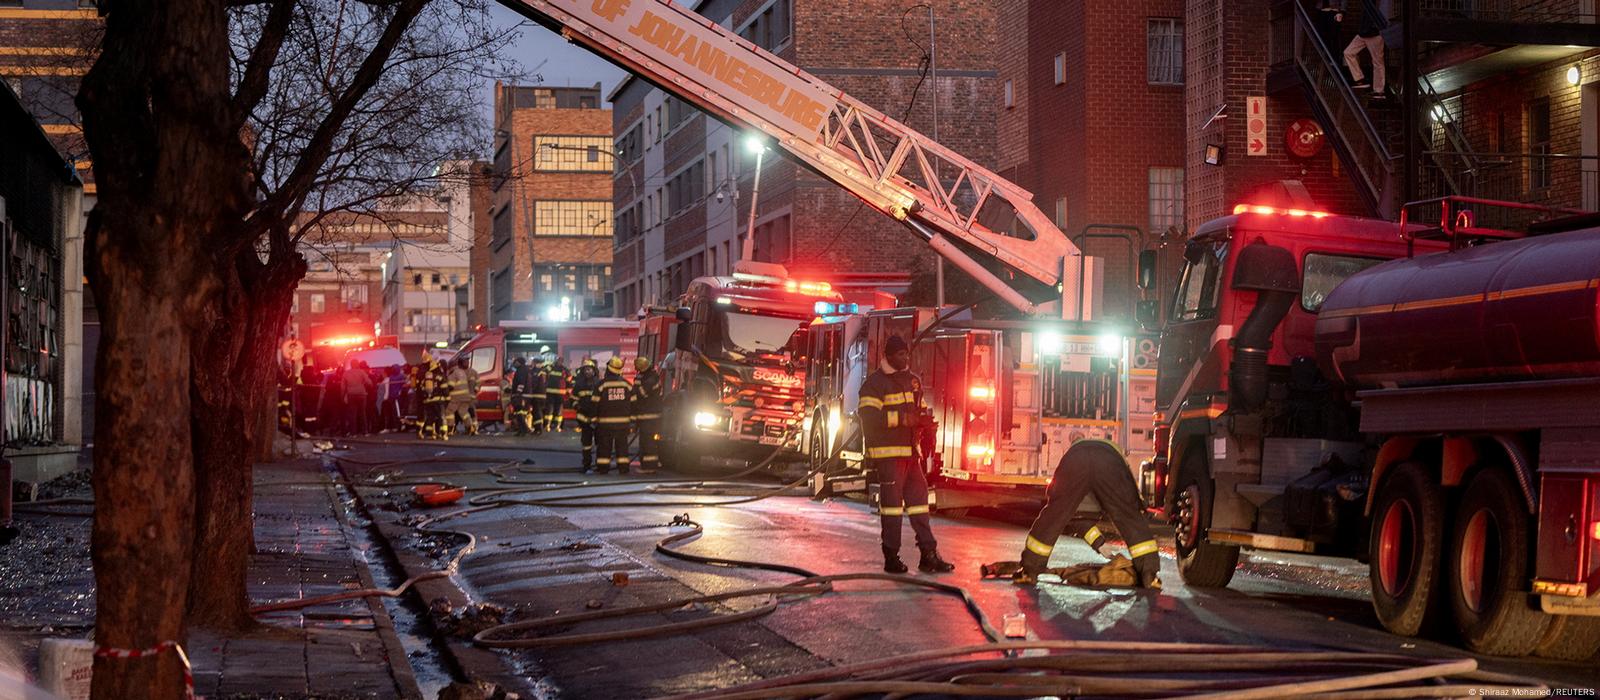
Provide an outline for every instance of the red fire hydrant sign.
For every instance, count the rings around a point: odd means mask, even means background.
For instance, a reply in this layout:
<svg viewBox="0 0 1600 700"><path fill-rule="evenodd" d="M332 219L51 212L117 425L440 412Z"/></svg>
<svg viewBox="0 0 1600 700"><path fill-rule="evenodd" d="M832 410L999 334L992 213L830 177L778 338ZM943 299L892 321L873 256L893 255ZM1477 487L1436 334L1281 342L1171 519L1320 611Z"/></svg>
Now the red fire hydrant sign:
<svg viewBox="0 0 1600 700"><path fill-rule="evenodd" d="M1265 96L1247 96L1246 142L1246 155L1251 156L1267 156L1267 112Z"/></svg>

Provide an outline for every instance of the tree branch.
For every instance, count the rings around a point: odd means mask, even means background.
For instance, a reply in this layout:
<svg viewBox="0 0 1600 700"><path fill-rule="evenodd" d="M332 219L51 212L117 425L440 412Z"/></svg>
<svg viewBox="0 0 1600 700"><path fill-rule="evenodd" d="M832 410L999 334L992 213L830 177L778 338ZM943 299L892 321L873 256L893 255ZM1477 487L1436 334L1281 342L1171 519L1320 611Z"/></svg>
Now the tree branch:
<svg viewBox="0 0 1600 700"><path fill-rule="evenodd" d="M264 96L269 86L269 77L285 40L297 5L297 0L275 0L263 26L261 36L253 50L231 104L234 121L242 125Z"/></svg>

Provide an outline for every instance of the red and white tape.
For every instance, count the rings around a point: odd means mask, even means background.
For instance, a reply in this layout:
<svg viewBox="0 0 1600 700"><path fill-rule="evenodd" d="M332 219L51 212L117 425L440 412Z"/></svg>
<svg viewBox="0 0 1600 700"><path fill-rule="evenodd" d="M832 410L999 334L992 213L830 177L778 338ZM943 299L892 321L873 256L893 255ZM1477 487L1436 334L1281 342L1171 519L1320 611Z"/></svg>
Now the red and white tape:
<svg viewBox="0 0 1600 700"><path fill-rule="evenodd" d="M186 692L185 697L191 700L195 698L192 670L190 662L181 646L176 641L168 640L160 643L153 647L142 649L130 649L102 646L97 646L93 654L97 657L119 659L135 659L151 657L170 650L176 652L183 665L185 686Z"/></svg>

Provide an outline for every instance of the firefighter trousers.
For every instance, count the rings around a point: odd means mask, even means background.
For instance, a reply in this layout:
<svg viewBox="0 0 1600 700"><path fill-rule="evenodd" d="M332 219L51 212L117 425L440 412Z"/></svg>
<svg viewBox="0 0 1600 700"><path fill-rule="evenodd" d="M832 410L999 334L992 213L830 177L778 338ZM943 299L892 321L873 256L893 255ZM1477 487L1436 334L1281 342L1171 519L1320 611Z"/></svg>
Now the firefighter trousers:
<svg viewBox="0 0 1600 700"><path fill-rule="evenodd" d="M447 400L430 398L423 401L423 419L419 434L422 438L431 438L435 439L447 436L444 420L444 412Z"/></svg>
<svg viewBox="0 0 1600 700"><path fill-rule="evenodd" d="M511 429L517 434L524 435L531 432L530 413L531 399L524 395L519 395L512 399L509 421Z"/></svg>
<svg viewBox="0 0 1600 700"><path fill-rule="evenodd" d="M1092 441L1075 443L1062 458L1053 475L1047 501L1031 527L1021 559L1024 570L1035 575L1045 569L1056 542L1076 516L1085 495L1092 493L1099 504L1104 518L1109 518L1127 543L1134 566L1143 582L1154 578L1159 570L1158 548L1143 510L1137 486L1122 455L1110 444ZM1097 545L1103 538L1097 527L1090 527L1082 537L1092 545Z"/></svg>
<svg viewBox="0 0 1600 700"><path fill-rule="evenodd" d="M564 394L547 393L543 410L544 430L553 432L561 429L563 418Z"/></svg>
<svg viewBox="0 0 1600 700"><path fill-rule="evenodd" d="M660 418L639 420L636 424L639 437L639 458L641 470L654 470L658 468L659 462Z"/></svg>
<svg viewBox="0 0 1600 700"><path fill-rule="evenodd" d="M897 553L902 545L902 516L909 517L918 548L924 552L936 551L937 544L931 528L927 480L919 463L911 459L878 459L874 464L879 490L879 505L882 545L885 553Z"/></svg>
<svg viewBox="0 0 1600 700"><path fill-rule="evenodd" d="M581 415L578 417L582 458L582 468L586 472L594 468L596 432L595 426L585 417Z"/></svg>
<svg viewBox="0 0 1600 700"><path fill-rule="evenodd" d="M614 464L620 473L628 475L630 463L628 444L629 440L629 431L625 424L620 426L600 426L595 431L598 442L597 448L596 469L600 474L608 473Z"/></svg>
<svg viewBox="0 0 1600 700"><path fill-rule="evenodd" d="M460 431L469 434L476 434L478 430L472 399L459 401L453 400L449 402L445 411L445 416L450 422L450 427L453 431L461 429L465 424L465 430Z"/></svg>
<svg viewBox="0 0 1600 700"><path fill-rule="evenodd" d="M525 420L534 434L539 435L545 431L545 422L544 417L546 394L542 393L529 394Z"/></svg>

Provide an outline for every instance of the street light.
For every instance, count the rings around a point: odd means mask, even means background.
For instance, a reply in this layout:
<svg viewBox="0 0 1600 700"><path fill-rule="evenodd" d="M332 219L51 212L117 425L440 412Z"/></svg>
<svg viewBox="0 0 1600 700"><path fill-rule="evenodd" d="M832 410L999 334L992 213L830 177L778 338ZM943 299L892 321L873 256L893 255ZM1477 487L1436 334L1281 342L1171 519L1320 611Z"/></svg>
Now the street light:
<svg viewBox="0 0 1600 700"><path fill-rule="evenodd" d="M747 231L742 248L741 259L747 262L753 262L753 241L763 157L768 148L764 140L758 135L752 134L746 136L744 140L745 149L756 156L755 170Z"/></svg>

